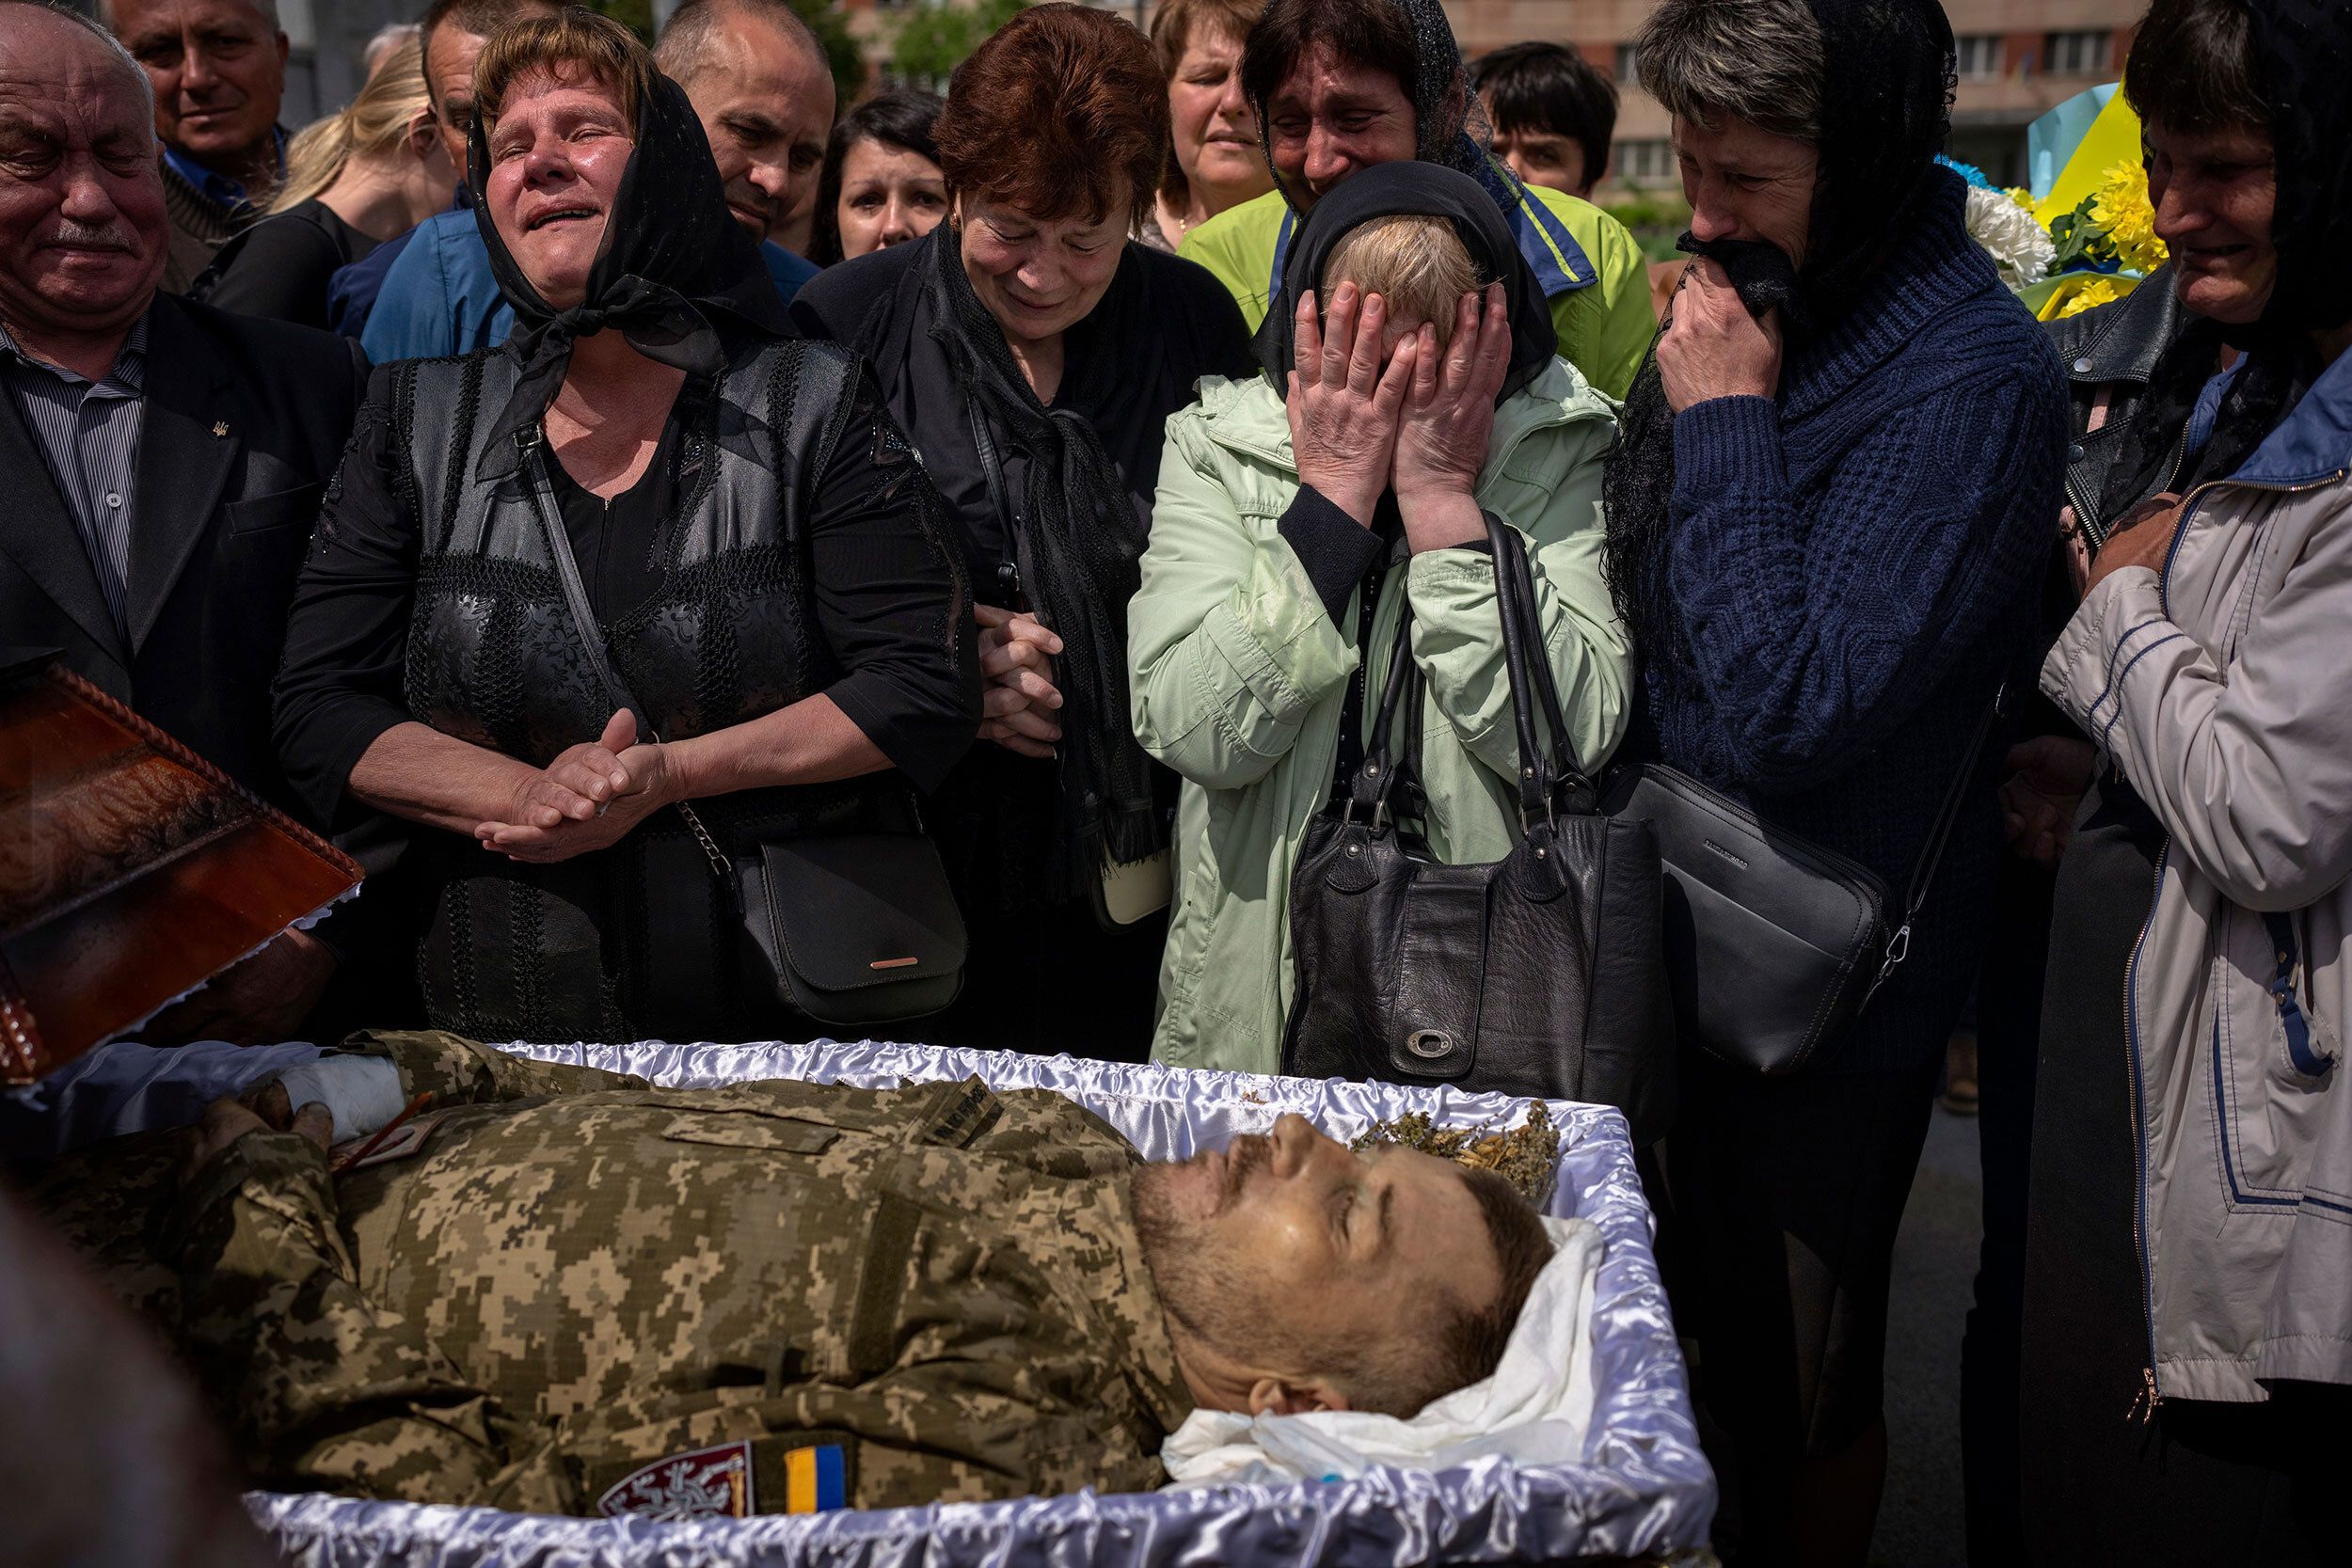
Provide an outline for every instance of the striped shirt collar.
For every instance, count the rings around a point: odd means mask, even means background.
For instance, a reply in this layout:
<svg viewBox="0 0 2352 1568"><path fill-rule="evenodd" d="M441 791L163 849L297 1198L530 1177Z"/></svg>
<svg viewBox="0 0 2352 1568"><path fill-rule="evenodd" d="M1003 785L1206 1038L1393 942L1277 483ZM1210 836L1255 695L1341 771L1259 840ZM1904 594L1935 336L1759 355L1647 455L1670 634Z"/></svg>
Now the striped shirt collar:
<svg viewBox="0 0 2352 1568"><path fill-rule="evenodd" d="M106 376L92 385L96 389L129 395L142 394L149 331L149 313L143 313L134 324ZM4 324L0 322L0 356L46 372L71 383L81 383L86 379L70 369L40 359L23 349Z"/></svg>

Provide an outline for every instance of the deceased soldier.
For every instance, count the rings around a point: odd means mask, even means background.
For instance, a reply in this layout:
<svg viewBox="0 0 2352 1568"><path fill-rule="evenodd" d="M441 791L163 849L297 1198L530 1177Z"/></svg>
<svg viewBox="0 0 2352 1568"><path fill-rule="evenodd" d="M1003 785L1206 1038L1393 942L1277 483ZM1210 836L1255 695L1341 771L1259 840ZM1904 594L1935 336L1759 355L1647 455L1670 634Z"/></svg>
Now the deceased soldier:
<svg viewBox="0 0 2352 1568"><path fill-rule="evenodd" d="M1295 1117L1181 1164L1145 1164L1107 1124L1060 1096L965 1083L870 1091L780 1081L666 1091L631 1077L517 1058L444 1034L357 1036L348 1047L397 1069L402 1098L431 1094L430 1109L384 1133L337 1142L323 1103L287 1114L284 1093L215 1104L199 1130L121 1140L61 1161L32 1193L115 1288L174 1335L259 1486L556 1513L747 1513L906 1505L1160 1484L1160 1443L1196 1407L1283 1412L1341 1407L1405 1414L1491 1372L1549 1245L1530 1206L1502 1178L1404 1148L1356 1155Z"/></svg>

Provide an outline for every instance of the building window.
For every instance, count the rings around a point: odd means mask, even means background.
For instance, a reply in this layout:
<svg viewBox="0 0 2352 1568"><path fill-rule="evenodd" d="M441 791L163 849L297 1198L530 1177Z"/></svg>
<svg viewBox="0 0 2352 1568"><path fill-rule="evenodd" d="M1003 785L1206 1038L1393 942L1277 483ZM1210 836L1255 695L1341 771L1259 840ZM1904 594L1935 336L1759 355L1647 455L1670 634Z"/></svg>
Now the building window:
<svg viewBox="0 0 2352 1568"><path fill-rule="evenodd" d="M2091 76L2103 77L2111 73L2113 59L2113 34L2106 31L2055 32L2045 35L2042 63L2044 71L2053 75Z"/></svg>
<svg viewBox="0 0 2352 1568"><path fill-rule="evenodd" d="M1988 80L1999 78L2003 73L2004 39L1997 35L1966 35L1957 39L1957 75L1963 80Z"/></svg>
<svg viewBox="0 0 2352 1568"><path fill-rule="evenodd" d="M1661 184L1677 179L1678 171L1671 143L1664 139L1618 141L1615 147L1615 176L1621 183L1637 186Z"/></svg>
<svg viewBox="0 0 2352 1568"><path fill-rule="evenodd" d="M1636 46L1632 43L1620 43L1615 46L1613 77L1622 87L1638 87L1638 59Z"/></svg>

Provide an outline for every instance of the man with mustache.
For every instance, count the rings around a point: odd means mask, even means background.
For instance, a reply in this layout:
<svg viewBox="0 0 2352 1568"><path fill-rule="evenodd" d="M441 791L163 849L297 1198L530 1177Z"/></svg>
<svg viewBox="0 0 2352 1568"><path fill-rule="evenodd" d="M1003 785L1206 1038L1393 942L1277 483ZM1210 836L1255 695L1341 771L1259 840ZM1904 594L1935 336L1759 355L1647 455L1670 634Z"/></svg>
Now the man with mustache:
<svg viewBox="0 0 2352 1568"><path fill-rule="evenodd" d="M733 216L760 241L771 279L787 304L817 269L796 252L807 240L815 189L836 96L828 66L814 35L783 0L689 0L666 24L656 55L663 69L687 89L720 168ZM460 355L505 341L514 323L469 205L429 220L389 265L359 336L374 363ZM540 11L540 0L454 0L448 14L455 21L473 9L497 8L507 14L485 18L490 28ZM439 95L442 57L428 42L427 69ZM457 167L466 167L463 122L455 125ZM470 105L469 76L463 89Z"/></svg>
<svg viewBox="0 0 2352 1568"><path fill-rule="evenodd" d="M1196 1407L1266 1413L1350 1408L1404 1416L1491 1372L1551 1245L1533 1210L1502 1178L1403 1149L1355 1155L1296 1117L1181 1164L1145 1164L1107 1124L1059 1095L947 1082L877 1091L787 1081L663 1090L621 1074L532 1061L441 1034L353 1036L340 1063L398 1078L400 1096L434 1095L421 1134L396 1128L373 1158L356 1138L336 1157L326 1105L218 1101L200 1129L119 1141L52 1168L32 1194L117 1288L181 1334L257 1485L534 1511L695 1516L900 1506L1159 1484L1161 1441Z"/></svg>
<svg viewBox="0 0 2352 1568"><path fill-rule="evenodd" d="M162 287L174 294L184 292L222 244L257 217L284 172L286 133L278 125L290 42L278 24L276 0L106 0L102 15L149 76L153 89L166 200L171 222L170 247Z"/></svg>
<svg viewBox="0 0 2352 1568"><path fill-rule="evenodd" d="M269 689L279 657L294 581L364 387L365 363L351 343L289 325L234 317L158 292L170 234L149 77L114 39L82 19L21 0L0 0L0 622L11 642L60 649L68 666L263 796L292 807L270 736ZM318 937L291 932L205 992L203 1016L182 1021L219 1037L278 1039L295 1032L335 963Z"/></svg>

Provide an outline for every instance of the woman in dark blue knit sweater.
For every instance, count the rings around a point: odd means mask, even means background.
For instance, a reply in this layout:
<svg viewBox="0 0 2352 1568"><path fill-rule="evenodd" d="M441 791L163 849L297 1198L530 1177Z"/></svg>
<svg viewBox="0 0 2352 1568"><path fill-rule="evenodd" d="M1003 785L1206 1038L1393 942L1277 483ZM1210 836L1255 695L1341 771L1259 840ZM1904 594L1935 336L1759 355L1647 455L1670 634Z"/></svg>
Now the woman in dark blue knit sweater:
<svg viewBox="0 0 2352 1568"><path fill-rule="evenodd" d="M1692 773L1783 828L1861 862L1899 898L1971 737L2032 631L2065 443L2063 378L2041 331L1964 230L1963 182L1931 161L1945 132L1953 39L1934 0L1665 0L1639 41L1644 86L1669 107L1698 252L1628 408L1608 489L1611 579L1645 662L1643 700L1628 752ZM1684 1115L1665 1145L1670 1231L1689 1267L1678 1305L1701 1341L1701 1391L1738 1448L1743 1561L1863 1562L1886 1461L1879 1390L1892 1243L1924 1138L1939 1065L1979 962L2001 840L1990 771L1967 799L1903 963L1856 1022L1799 1074L1768 1080L1694 1052L1684 1062Z"/></svg>

